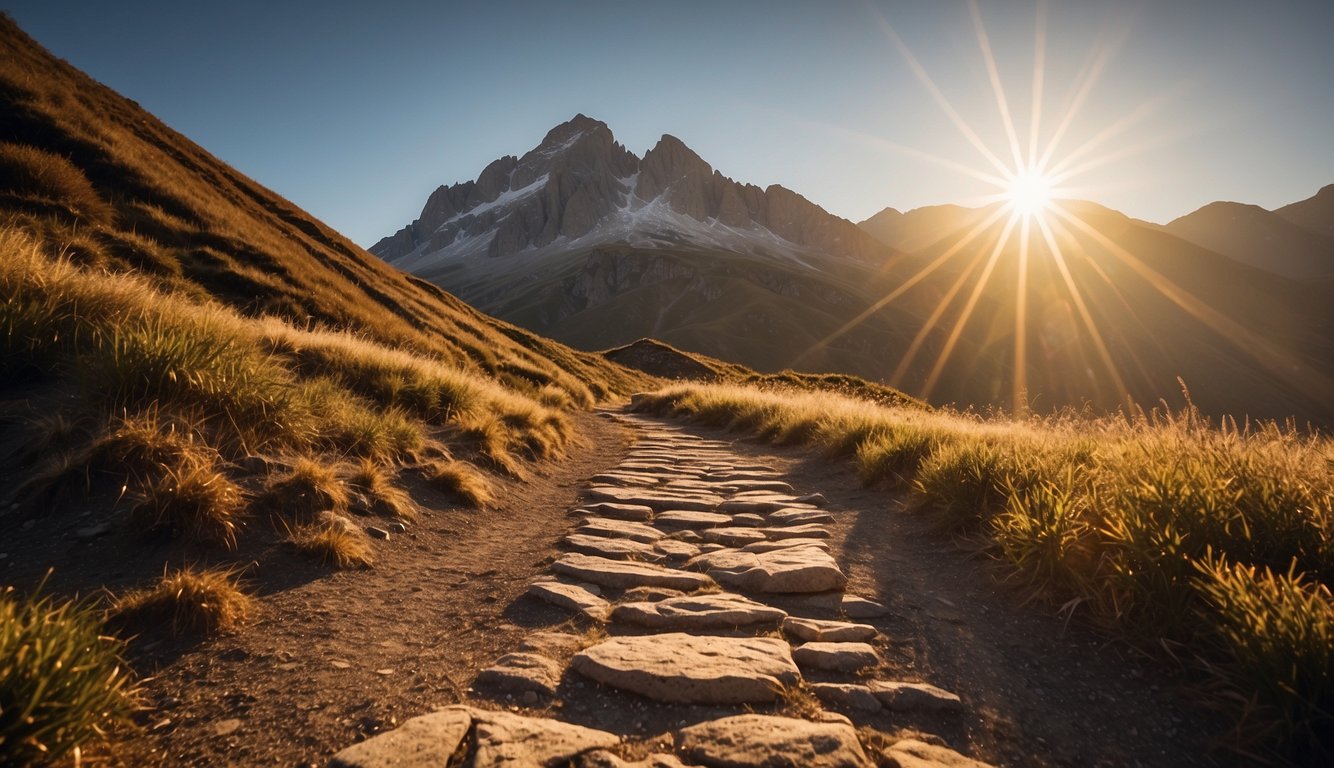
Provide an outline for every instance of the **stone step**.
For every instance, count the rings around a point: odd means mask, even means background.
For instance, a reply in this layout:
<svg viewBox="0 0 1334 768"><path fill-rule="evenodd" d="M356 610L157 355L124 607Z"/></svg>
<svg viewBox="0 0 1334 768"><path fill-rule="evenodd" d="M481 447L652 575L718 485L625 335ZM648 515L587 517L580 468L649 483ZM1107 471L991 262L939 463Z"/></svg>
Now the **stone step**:
<svg viewBox="0 0 1334 768"><path fill-rule="evenodd" d="M732 593L715 593L671 598L653 602L635 602L618 604L612 609L610 617L613 622L666 631L693 631L744 627L753 628L773 628L779 626L787 616L786 612Z"/></svg>
<svg viewBox="0 0 1334 768"><path fill-rule="evenodd" d="M676 570L652 564L613 560L606 558L570 552L551 564L553 571L601 586L622 589L640 586L658 586L676 589L693 590L715 585L709 576L693 572Z"/></svg>
<svg viewBox="0 0 1334 768"><path fill-rule="evenodd" d="M616 637L581 651L571 660L570 669L605 685L638 694L657 701L706 704L743 704L772 702L780 697L785 687L798 683L801 675L791 656L788 644L778 638L697 636L681 633L664 633L645 636Z"/></svg>

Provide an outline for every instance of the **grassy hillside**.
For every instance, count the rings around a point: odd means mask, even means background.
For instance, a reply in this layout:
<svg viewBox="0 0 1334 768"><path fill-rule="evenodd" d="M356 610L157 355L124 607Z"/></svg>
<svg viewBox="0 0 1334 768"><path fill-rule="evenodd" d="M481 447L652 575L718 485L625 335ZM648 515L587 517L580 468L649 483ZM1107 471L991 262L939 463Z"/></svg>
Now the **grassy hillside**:
<svg viewBox="0 0 1334 768"><path fill-rule="evenodd" d="M914 408L886 407L829 393L777 393L739 386L677 385L638 399L637 407L760 435L776 443L813 446L836 460L854 462L866 484L886 488L887 499L906 498L908 508L936 517L943 529L959 534L1008 566L1012 582L1028 594L1167 661L1191 666L1215 701L1235 714L1239 743L1250 748L1273 748L1305 764L1322 765L1334 757L1334 528L1334 442L1268 424L1211 426L1192 411L1095 420L1072 417L1011 421Z"/></svg>
<svg viewBox="0 0 1334 768"><path fill-rule="evenodd" d="M278 196L236 172L129 101L52 56L0 17L0 476L6 489L0 505L7 571L15 586L0 593L0 764L49 761L129 717L136 691L118 659L130 635L152 644L167 636L197 638L242 625L257 600L239 580L290 578L293 573L374 566L375 548L364 530L408 523L421 512L406 489L415 483L461 506L484 506L498 477L525 475L527 464L559 457L575 437L569 412L643 387L654 378L484 316L436 287L397 272ZM100 597L68 603L75 593Z"/></svg>

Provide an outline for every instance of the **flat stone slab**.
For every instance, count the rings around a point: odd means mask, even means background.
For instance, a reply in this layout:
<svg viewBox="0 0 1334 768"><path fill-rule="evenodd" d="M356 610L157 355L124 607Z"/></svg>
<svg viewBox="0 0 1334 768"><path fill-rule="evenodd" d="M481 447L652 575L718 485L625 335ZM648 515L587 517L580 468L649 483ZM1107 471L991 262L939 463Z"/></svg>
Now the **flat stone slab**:
<svg viewBox="0 0 1334 768"><path fill-rule="evenodd" d="M880 658L871 645L863 642L822 642L816 641L806 643L792 650L792 657L799 667L839 672L854 672L880 664Z"/></svg>
<svg viewBox="0 0 1334 768"><path fill-rule="evenodd" d="M809 686L815 695L824 705L847 711L870 712L879 711L882 707L881 703L867 686L858 684L842 683L814 683Z"/></svg>
<svg viewBox="0 0 1334 768"><path fill-rule="evenodd" d="M570 553L555 561L551 567L553 571L603 586L622 589L640 586L656 586L687 590L693 590L712 585L713 581L708 576L692 572L675 570L651 564L615 560L576 553Z"/></svg>
<svg viewBox="0 0 1334 768"><path fill-rule="evenodd" d="M868 687L886 709L952 712L962 710L962 702L958 696L933 685L922 683L872 681Z"/></svg>
<svg viewBox="0 0 1334 768"><path fill-rule="evenodd" d="M653 522L656 526L664 528L688 528L692 529L709 528L728 525L733 521L730 515L709 512L678 510L667 510L656 515Z"/></svg>
<svg viewBox="0 0 1334 768"><path fill-rule="evenodd" d="M759 553L742 552L725 567L719 566L707 567L706 572L721 584L746 591L769 593L811 593L842 589L848 580L829 553L821 548L807 546L789 548Z"/></svg>
<svg viewBox="0 0 1334 768"><path fill-rule="evenodd" d="M472 719L469 709L461 707L452 707L410 719L398 727L346 748L333 755L328 768L439 768L446 765L451 757L459 748L471 728Z"/></svg>
<svg viewBox="0 0 1334 768"><path fill-rule="evenodd" d="M967 757L947 747L930 744L913 739L903 739L883 751L883 755L900 768L993 768L990 764L984 763Z"/></svg>
<svg viewBox="0 0 1334 768"><path fill-rule="evenodd" d="M554 695L563 671L562 664L538 653L521 651L507 654L501 657L491 666L481 671L473 683L475 688L503 694L521 694L531 691L541 696L549 697Z"/></svg>
<svg viewBox="0 0 1334 768"><path fill-rule="evenodd" d="M699 554L699 547L691 543L674 538L663 538L654 543L654 548L664 556L670 559L688 560Z"/></svg>
<svg viewBox="0 0 1334 768"><path fill-rule="evenodd" d="M773 479L759 479L735 478L725 483L738 491L764 491L786 493L793 493L794 489L790 484L784 481Z"/></svg>
<svg viewBox="0 0 1334 768"><path fill-rule="evenodd" d="M769 540L764 532L754 528L736 527L709 528L699 532L705 541L729 547L738 547L751 543Z"/></svg>
<svg viewBox="0 0 1334 768"><path fill-rule="evenodd" d="M579 612L598 620L604 620L610 609L610 603L583 586L555 580L544 580L532 583L527 590L528 594L540 600L574 612Z"/></svg>
<svg viewBox="0 0 1334 768"><path fill-rule="evenodd" d="M842 723L820 723L771 715L745 714L704 722L682 729L676 737L678 751L686 761L721 768L868 768L876 764L864 752L853 727Z"/></svg>
<svg viewBox="0 0 1334 768"><path fill-rule="evenodd" d="M611 747L619 743L620 737L614 734L546 718L526 717L507 712L472 710L476 743L471 766L565 766L579 754L595 749Z"/></svg>
<svg viewBox="0 0 1334 768"><path fill-rule="evenodd" d="M613 753L605 751L595 751L581 756L578 763L578 768L690 768L674 755L660 754L651 755L639 761L626 761Z"/></svg>
<svg viewBox="0 0 1334 768"><path fill-rule="evenodd" d="M655 635L615 637L576 654L569 668L603 684L660 701L687 703L725 704L768 703L776 700L784 687L795 683L801 678L786 642L772 637L749 638L698 636L681 633L664 633Z"/></svg>
<svg viewBox="0 0 1334 768"><path fill-rule="evenodd" d="M576 533L594 536L599 536L611 538L622 538L645 542L653 542L661 538L665 535L662 531L643 523L612 520L603 518L591 517L583 520Z"/></svg>
<svg viewBox="0 0 1334 768"><path fill-rule="evenodd" d="M822 539L830 537L830 533L823 525L811 523L807 524L778 527L769 527L760 529L767 539L775 541L793 538L807 538Z"/></svg>
<svg viewBox="0 0 1334 768"><path fill-rule="evenodd" d="M821 510L812 510L797 508L783 508L769 514L768 518L771 523L782 525L797 525L811 523L830 523L834 521L834 517L831 513Z"/></svg>
<svg viewBox="0 0 1334 768"><path fill-rule="evenodd" d="M610 502L595 502L582 506L589 514L621 520L644 522L650 520L653 516L653 508L644 505Z"/></svg>
<svg viewBox="0 0 1334 768"><path fill-rule="evenodd" d="M607 485L634 486L653 486L658 484L659 479L651 475L639 473L613 471L595 475L589 479L590 484Z"/></svg>
<svg viewBox="0 0 1334 768"><path fill-rule="evenodd" d="M793 617L789 617L783 621L782 628L785 633L804 641L831 642L863 642L871 640L879 633L875 626L848 622Z"/></svg>
<svg viewBox="0 0 1334 768"><path fill-rule="evenodd" d="M756 553L760 553L806 546L812 546L826 551L830 548L828 541L824 539L792 538L773 541L754 542L741 547L741 551Z"/></svg>
<svg viewBox="0 0 1334 768"><path fill-rule="evenodd" d="M710 494L681 492L677 493L658 492L610 486L599 486L587 489L584 493L585 497L595 502L601 501L625 504L647 506L657 511L673 510L712 511L724 502L720 496Z"/></svg>
<svg viewBox="0 0 1334 768"><path fill-rule="evenodd" d="M794 508L795 502L791 496L772 497L762 496L749 497L739 494L734 497L717 505L717 511L734 514L739 513L749 513L766 514L789 508Z"/></svg>
<svg viewBox="0 0 1334 768"><path fill-rule="evenodd" d="M636 602L619 604L612 609L611 620L654 629L685 631L760 625L775 627L787 617L784 611L729 592L671 598L655 602Z"/></svg>
<svg viewBox="0 0 1334 768"><path fill-rule="evenodd" d="M732 523L737 526L759 528L769 525L769 521L763 516L753 513L740 513L732 516Z"/></svg>
<svg viewBox="0 0 1334 768"><path fill-rule="evenodd" d="M853 595L844 595L838 608L849 618L876 618L884 616L889 612L888 608L882 604L871 600Z"/></svg>
<svg viewBox="0 0 1334 768"><path fill-rule="evenodd" d="M576 533L565 536L562 542L567 548L580 553L605 557L611 559L637 559L649 562L659 562L665 560L666 556L654 548L654 544L622 538L612 538Z"/></svg>

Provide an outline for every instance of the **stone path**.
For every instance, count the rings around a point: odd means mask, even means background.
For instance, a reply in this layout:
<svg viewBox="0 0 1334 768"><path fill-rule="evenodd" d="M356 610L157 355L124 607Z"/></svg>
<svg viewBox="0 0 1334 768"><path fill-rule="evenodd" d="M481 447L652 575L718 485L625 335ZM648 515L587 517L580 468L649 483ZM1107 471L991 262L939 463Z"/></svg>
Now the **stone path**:
<svg viewBox="0 0 1334 768"><path fill-rule="evenodd" d="M724 442L705 439L656 419L607 413L631 425L641 437L618 468L592 477L563 546L568 551L529 587L528 595L571 614L563 628L586 626L585 632L542 629L476 675L474 696L517 710L520 705L542 711L531 715L460 704L407 721L396 729L340 751L330 765L351 768L450 766L710 766L735 768L793 766L983 766L942 745L911 739L865 744L854 725L870 713L911 711L954 714L964 706L957 695L926 684L881 679L883 639L874 626L856 621L884 614L883 605L843 592L847 579L828 547L830 516L818 494L801 495L776 470L740 457ZM557 697L563 681L573 679L640 698L646 707L692 706L733 711L661 734L619 733L563 721ZM751 712L758 707L803 713L801 717Z"/></svg>

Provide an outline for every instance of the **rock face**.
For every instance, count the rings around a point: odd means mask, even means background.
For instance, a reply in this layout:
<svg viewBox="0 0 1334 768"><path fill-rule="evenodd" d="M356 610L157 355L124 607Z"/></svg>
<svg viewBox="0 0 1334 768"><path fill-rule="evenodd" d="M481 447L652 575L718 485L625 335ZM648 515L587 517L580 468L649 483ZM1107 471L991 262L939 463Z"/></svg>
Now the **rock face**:
<svg viewBox="0 0 1334 768"><path fill-rule="evenodd" d="M861 747L855 730L849 725L837 723L817 723L784 717L751 714L729 717L698 724L681 730L678 736L678 749L687 760L705 765L726 768L868 768L874 764Z"/></svg>
<svg viewBox="0 0 1334 768"><path fill-rule="evenodd" d="M603 230L602 240L615 242L612 232L626 239L634 230L623 225L637 212L650 211L639 227L647 235L654 220L678 218L677 229L688 235L712 221L732 229L753 232L750 239L758 248L765 240L830 251L865 260L884 254L883 245L851 222L832 215L792 191L776 185L766 189L738 183L717 172L675 136L665 135L640 159L618 144L606 124L581 114L549 131L539 145L521 157L505 156L489 164L475 180L435 189L415 221L371 247L372 252L389 262L422 263L422 256L482 254L494 258L550 245L559 238L574 240Z"/></svg>
<svg viewBox="0 0 1334 768"><path fill-rule="evenodd" d="M606 685L633 692L658 701L711 704L767 703L778 698L783 688L801 679L786 643L774 638L701 637L680 633L667 633L648 636L616 637L574 655L570 666L572 670Z"/></svg>

